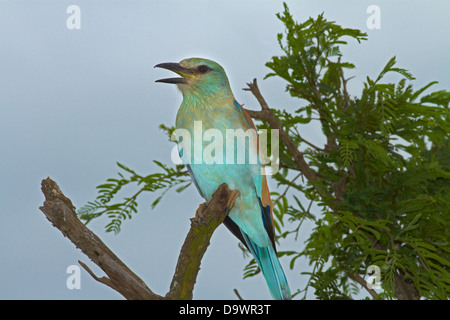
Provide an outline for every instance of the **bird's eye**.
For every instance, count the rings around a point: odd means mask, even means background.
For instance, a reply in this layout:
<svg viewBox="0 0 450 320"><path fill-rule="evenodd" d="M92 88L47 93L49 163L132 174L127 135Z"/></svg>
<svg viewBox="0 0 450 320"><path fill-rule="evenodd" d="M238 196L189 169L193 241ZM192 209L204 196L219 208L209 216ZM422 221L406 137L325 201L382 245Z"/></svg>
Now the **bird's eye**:
<svg viewBox="0 0 450 320"><path fill-rule="evenodd" d="M207 66L203 65L202 65L198 67L199 72L202 73L206 73L209 69Z"/></svg>

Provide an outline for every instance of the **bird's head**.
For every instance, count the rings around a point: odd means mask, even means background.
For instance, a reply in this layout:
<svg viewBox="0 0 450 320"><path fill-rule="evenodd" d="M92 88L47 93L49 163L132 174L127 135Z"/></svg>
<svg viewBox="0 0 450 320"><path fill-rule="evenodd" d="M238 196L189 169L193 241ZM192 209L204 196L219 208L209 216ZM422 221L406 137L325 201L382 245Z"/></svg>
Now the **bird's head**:
<svg viewBox="0 0 450 320"><path fill-rule="evenodd" d="M208 59L196 58L183 59L178 63L161 63L154 66L170 70L181 76L182 77L168 78L157 80L155 81L157 82L169 83L176 84L183 94L184 96L189 95L202 95L200 96L224 94L226 95L231 94L231 90L229 84L227 76L223 68L217 63Z"/></svg>

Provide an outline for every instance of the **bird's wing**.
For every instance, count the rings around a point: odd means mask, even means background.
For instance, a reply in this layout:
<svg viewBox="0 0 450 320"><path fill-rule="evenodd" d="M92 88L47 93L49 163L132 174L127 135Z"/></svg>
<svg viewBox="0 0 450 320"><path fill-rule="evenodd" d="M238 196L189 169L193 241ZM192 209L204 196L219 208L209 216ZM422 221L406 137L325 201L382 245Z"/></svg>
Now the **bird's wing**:
<svg viewBox="0 0 450 320"><path fill-rule="evenodd" d="M265 228L271 240L275 249L274 239L274 235L273 212L272 214L273 204L268 187L266 175L260 175L254 178L256 191L260 201L263 214L263 219ZM235 105L242 114L249 128L254 129L256 134L256 128L251 117L249 115L242 107L237 101L233 101ZM259 141L257 133L256 135L258 151L258 157L260 157L259 152ZM264 168L264 162L260 161L262 168Z"/></svg>
<svg viewBox="0 0 450 320"><path fill-rule="evenodd" d="M203 193L196 180L192 170L189 164L186 164L186 167L191 178L191 180L194 184L196 187L202 198L206 198L205 197Z"/></svg>

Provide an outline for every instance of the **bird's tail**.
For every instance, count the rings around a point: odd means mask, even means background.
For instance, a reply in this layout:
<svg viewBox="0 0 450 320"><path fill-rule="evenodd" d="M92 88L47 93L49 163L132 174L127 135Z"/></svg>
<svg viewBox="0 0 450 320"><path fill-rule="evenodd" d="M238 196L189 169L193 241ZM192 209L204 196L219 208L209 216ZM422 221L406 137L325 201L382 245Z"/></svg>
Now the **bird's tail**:
<svg viewBox="0 0 450 320"><path fill-rule="evenodd" d="M291 299L291 295L290 291L285 275L278 259L277 254L275 250L272 246L264 247L260 247L254 242L245 234L243 233L244 238L249 248L256 260L264 276L270 291L273 298L279 300L287 300Z"/></svg>

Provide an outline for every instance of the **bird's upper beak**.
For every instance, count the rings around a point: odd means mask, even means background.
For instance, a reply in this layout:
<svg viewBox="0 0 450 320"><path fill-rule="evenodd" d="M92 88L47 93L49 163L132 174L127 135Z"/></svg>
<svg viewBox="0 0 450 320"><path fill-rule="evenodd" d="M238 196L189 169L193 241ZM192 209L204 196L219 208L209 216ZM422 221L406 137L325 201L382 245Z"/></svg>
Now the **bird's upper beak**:
<svg viewBox="0 0 450 320"><path fill-rule="evenodd" d="M154 66L156 67L167 69L173 71L183 77L179 78L180 77L172 78L168 78L156 80L155 82L172 83L172 84L187 83L187 78L192 78L194 75L193 71L189 69L183 67L178 63L161 63Z"/></svg>

